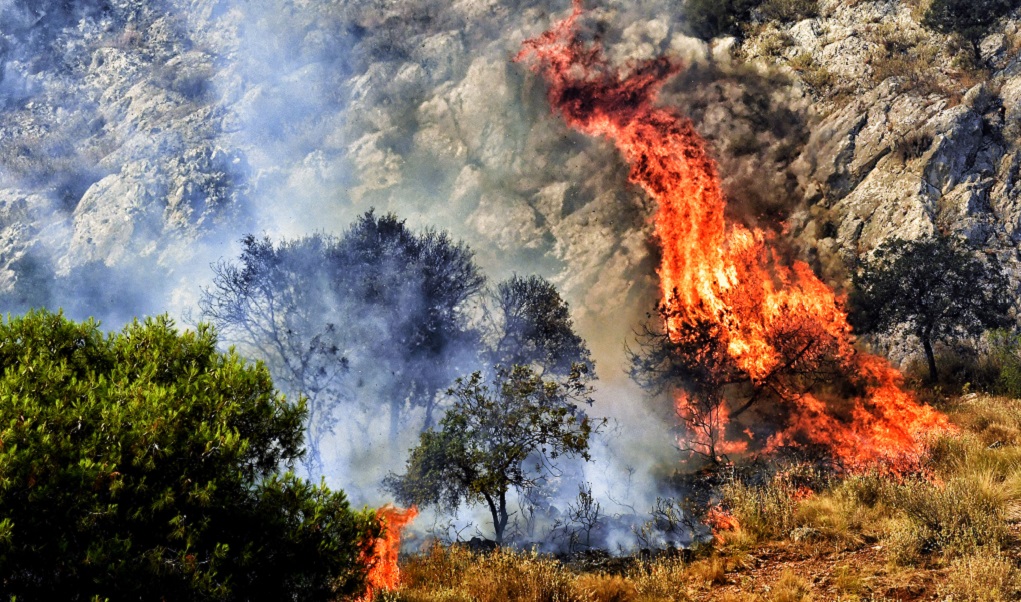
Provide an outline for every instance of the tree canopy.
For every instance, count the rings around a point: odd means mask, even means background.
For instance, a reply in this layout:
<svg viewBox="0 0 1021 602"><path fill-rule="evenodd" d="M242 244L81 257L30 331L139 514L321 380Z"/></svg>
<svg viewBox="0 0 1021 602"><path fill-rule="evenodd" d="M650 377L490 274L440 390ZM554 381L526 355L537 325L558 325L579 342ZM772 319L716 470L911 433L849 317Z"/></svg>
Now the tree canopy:
<svg viewBox="0 0 1021 602"><path fill-rule="evenodd" d="M585 364L587 374L592 372L591 356L583 339L575 333L568 306L552 283L538 276L525 277L513 276L497 285L486 304L491 320L488 326L489 339L487 355L492 366L530 365L542 375L569 376L575 364Z"/></svg>
<svg viewBox="0 0 1021 602"><path fill-rule="evenodd" d="M544 377L567 379L575 363L586 365L585 375L593 373L591 356L583 340L575 333L569 308L553 284L538 276L514 276L489 288L468 246L432 229L415 232L393 214L380 216L371 211L361 215L341 237L318 235L278 242L247 235L239 258L214 264L214 280L200 300L201 315L215 324L226 339L247 356L264 360L283 391L308 398L308 468L311 474L321 469L320 446L324 437L333 432L341 404L354 411L346 416L388 416L390 437L394 439L412 409L424 409L423 429L434 425L440 393L459 376L481 368L489 376L497 366L529 365Z"/></svg>
<svg viewBox="0 0 1021 602"><path fill-rule="evenodd" d="M390 436L395 436L405 414L411 407L425 407L427 424L432 422L435 396L474 361L475 335L469 324L466 302L483 289L484 279L469 248L432 229L415 233L393 214L378 216L371 210L360 217L341 237L314 235L273 245L271 240L246 236L240 258L215 264L213 285L202 294L201 313L222 331L226 340L238 345L245 354L266 360L275 378L287 392L308 397L308 423L311 471L318 467L320 440L336 426L338 404L356 399L384 400L390 420Z"/></svg>
<svg viewBox="0 0 1021 602"><path fill-rule="evenodd" d="M1006 15L1011 11L1021 6L1020 0L933 0L927 9L923 18L923 22L926 26L945 33L957 32L972 40L978 40L988 31L988 27L998 19Z"/></svg>
<svg viewBox="0 0 1021 602"><path fill-rule="evenodd" d="M404 475L390 474L383 485L403 504L430 505L452 510L464 503L471 505L484 503L491 513L496 542L502 543L510 515L507 496L511 489L522 491L538 485L544 476L557 471L557 458L578 456L588 461L588 438L602 423L588 419L581 406L593 403L584 379L585 365L578 364L565 380L544 379L529 367L517 365L509 369L499 368L489 383L479 371L464 379L458 379L448 393L454 400L435 430L423 431L417 446L413 448Z"/></svg>
<svg viewBox="0 0 1021 602"><path fill-rule="evenodd" d="M370 513L352 513L343 493L311 484L279 470L292 466L302 453L304 405L290 403L274 389L268 370L216 349L216 337L208 326L180 334L165 316L133 323L117 334L104 335L95 322L74 323L57 314L38 312L0 322L0 566L0 590L14 599L53 600L105 599L324 600L361 591L365 568L360 560L363 544L378 529Z"/></svg>
<svg viewBox="0 0 1021 602"><path fill-rule="evenodd" d="M852 323L860 334L877 333L892 334L901 328L918 339L924 349L930 380L935 381L938 376L933 345L937 342L951 343L979 335L986 329L1002 327L1010 323L1008 285L997 261L993 257L981 258L961 241L950 236L939 235L916 240L893 239L877 248L870 259L865 260L853 276L853 290L850 297Z"/></svg>

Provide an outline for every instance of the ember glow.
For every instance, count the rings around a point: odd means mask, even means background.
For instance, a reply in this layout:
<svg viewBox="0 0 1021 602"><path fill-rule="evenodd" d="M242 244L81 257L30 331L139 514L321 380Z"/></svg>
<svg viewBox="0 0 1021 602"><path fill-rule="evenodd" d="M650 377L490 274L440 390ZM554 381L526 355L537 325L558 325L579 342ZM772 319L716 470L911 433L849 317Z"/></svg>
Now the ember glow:
<svg viewBox="0 0 1021 602"><path fill-rule="evenodd" d="M883 359L857 352L841 300L804 262L787 260L776 246L774 234L727 220L725 199L716 164L690 120L670 108L654 105L663 85L682 70L680 63L665 57L630 65L625 71L608 66L599 44L580 40L578 22L583 13L580 0L575 0L573 13L540 36L526 41L516 60L525 62L547 80L549 103L573 129L612 141L631 167L630 178L656 200L655 231L663 251L658 271L667 332L675 340L684 336L685 325L698 324L714 333L723 362L753 391L751 402L773 401L765 413L778 418L776 428L765 434L729 423L740 411L729 411L725 402L708 415L708 432L691 436L712 438L714 429L727 435L718 448L732 454L747 449L767 452L784 446L815 445L823 447L849 468L883 467L906 471L917 463L926 433L950 428L945 417L901 389L901 375ZM675 400L681 419L698 410L683 393Z"/></svg>
<svg viewBox="0 0 1021 602"><path fill-rule="evenodd" d="M365 595L360 598L360 602L371 602L377 592L396 590L400 584L400 570L398 564L402 530L419 514L416 507L401 509L389 504L378 509L376 515L382 529L381 536L374 542L367 552L364 560L370 567L366 580L367 590Z"/></svg>

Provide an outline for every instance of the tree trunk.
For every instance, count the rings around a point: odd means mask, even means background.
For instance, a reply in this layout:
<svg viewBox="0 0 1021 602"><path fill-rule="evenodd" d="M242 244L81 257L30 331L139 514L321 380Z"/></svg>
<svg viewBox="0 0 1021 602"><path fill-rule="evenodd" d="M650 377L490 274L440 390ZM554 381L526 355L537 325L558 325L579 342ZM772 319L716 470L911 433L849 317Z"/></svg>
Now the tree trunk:
<svg viewBox="0 0 1021 602"><path fill-rule="evenodd" d="M508 515L506 497L506 491L501 491L499 502L499 523L496 543L502 546L505 531L508 520Z"/></svg>
<svg viewBox="0 0 1021 602"><path fill-rule="evenodd" d="M434 423L433 414L435 403L435 395L434 395L428 399L426 403L426 407L425 418L422 431L427 431L432 428Z"/></svg>
<svg viewBox="0 0 1021 602"><path fill-rule="evenodd" d="M929 380L931 384L937 383L938 375L934 354L930 339L927 335L920 336L926 356L929 374Z"/></svg>
<svg viewBox="0 0 1021 602"><path fill-rule="evenodd" d="M494 534L494 538L497 545L502 545L503 531L505 524L501 524L500 515L501 517L501 510L496 504L492 497L487 493L482 493L490 510L493 522ZM505 508L503 513L505 514Z"/></svg>

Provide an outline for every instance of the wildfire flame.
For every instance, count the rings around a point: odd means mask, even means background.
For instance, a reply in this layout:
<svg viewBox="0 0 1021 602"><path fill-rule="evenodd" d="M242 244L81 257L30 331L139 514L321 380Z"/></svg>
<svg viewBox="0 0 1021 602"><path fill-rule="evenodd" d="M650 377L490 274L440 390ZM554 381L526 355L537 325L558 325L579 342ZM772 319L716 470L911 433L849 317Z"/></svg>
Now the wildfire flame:
<svg viewBox="0 0 1021 602"><path fill-rule="evenodd" d="M880 465L897 470L909 468L920 457L924 433L950 428L945 416L920 402L901 388L901 375L883 359L855 351L852 332L840 299L804 262L785 260L771 233L726 220L726 202L715 162L690 120L670 108L654 105L662 86L683 68L677 61L664 57L632 64L625 71L608 66L598 42L585 43L579 38L577 21L583 13L580 0L575 0L572 13L545 33L525 42L515 61L524 61L547 81L549 103L573 129L612 141L631 167L630 178L658 202L654 227L663 252L658 272L668 335L680 339L685 324L707 324L719 331L720 351L729 366L751 385L770 389L782 403L782 428L755 441L765 452L786 445L819 444L850 468ZM843 386L824 392L797 389L778 376L824 365ZM711 418L724 430L730 418L725 405ZM692 411L687 396L679 395L676 404L679 415ZM745 449L752 439L747 429L746 440L725 442L732 449Z"/></svg>
<svg viewBox="0 0 1021 602"><path fill-rule="evenodd" d="M371 602L376 592L385 591L394 591L399 587L401 578L398 562L402 529L418 515L418 509L413 506L404 510L388 504L376 510L376 515L381 527L381 534L363 554L363 563L369 566L366 582L366 592L358 602Z"/></svg>

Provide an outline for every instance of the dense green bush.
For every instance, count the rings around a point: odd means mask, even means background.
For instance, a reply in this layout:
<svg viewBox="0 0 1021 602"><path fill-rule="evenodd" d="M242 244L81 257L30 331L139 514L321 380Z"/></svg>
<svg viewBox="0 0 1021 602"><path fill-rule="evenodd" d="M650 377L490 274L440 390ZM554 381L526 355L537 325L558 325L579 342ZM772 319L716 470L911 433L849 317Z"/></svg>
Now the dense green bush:
<svg viewBox="0 0 1021 602"><path fill-rule="evenodd" d="M1011 11L1021 6L1021 1L1017 0L933 0L923 19L923 24L928 27L945 33L958 32L973 40L980 38L985 34L991 24Z"/></svg>
<svg viewBox="0 0 1021 602"><path fill-rule="evenodd" d="M132 323L119 334L104 335L94 322L76 324L59 315L40 312L0 322L0 591L12 599L43 600L115 599L180 600L327 599L359 591L365 573L360 558L362 543L375 529L371 514L351 513L344 495L279 472L301 455L303 406L288 403L274 388L266 368L215 351L215 336L209 327L180 334L166 317Z"/></svg>

